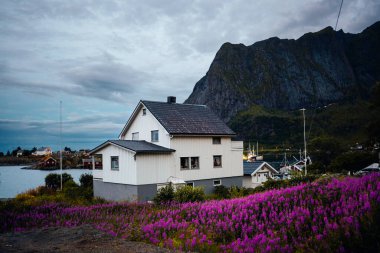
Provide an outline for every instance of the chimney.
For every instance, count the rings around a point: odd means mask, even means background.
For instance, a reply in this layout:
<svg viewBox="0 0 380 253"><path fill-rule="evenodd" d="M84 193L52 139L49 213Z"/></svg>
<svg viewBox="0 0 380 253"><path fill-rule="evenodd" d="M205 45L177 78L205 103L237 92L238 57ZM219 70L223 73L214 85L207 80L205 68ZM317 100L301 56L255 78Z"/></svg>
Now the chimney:
<svg viewBox="0 0 380 253"><path fill-rule="evenodd" d="M167 103L172 104L176 103L176 97L174 96L168 96L167 99Z"/></svg>

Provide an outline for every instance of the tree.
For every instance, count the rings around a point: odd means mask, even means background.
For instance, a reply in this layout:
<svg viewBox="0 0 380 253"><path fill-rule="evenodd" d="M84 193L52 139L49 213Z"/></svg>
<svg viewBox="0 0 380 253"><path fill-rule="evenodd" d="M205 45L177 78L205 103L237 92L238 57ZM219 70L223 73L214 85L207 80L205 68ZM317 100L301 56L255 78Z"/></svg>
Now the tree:
<svg viewBox="0 0 380 253"><path fill-rule="evenodd" d="M336 157L331 163L328 167L328 170L332 172L358 171L359 170L377 161L377 154L374 154L362 152L347 152Z"/></svg>
<svg viewBox="0 0 380 253"><path fill-rule="evenodd" d="M12 151L12 156L16 156L18 151L22 149L21 148L19 145L17 148Z"/></svg>
<svg viewBox="0 0 380 253"><path fill-rule="evenodd" d="M317 137L313 139L309 142L309 152L313 158L313 163L316 163L316 166L312 166L311 168L316 169L314 173L322 173L326 172L327 167L331 162L334 159L341 154L343 149L337 139L327 136L320 136L322 137Z"/></svg>
<svg viewBox="0 0 380 253"><path fill-rule="evenodd" d="M4 153L2 152L0 152L0 157L3 157L4 155Z"/></svg>
<svg viewBox="0 0 380 253"><path fill-rule="evenodd" d="M45 178L45 183L46 187L57 190L58 189L60 188L61 182L61 178L60 174L53 173L49 173ZM71 175L67 173L63 173L62 176L62 183L63 185L67 182L73 179Z"/></svg>
<svg viewBox="0 0 380 253"><path fill-rule="evenodd" d="M6 154L6 156L11 156L9 149Z"/></svg>
<svg viewBox="0 0 380 253"><path fill-rule="evenodd" d="M90 174L82 174L80 177L79 182L80 180L81 187L88 188L92 188L93 186L93 176Z"/></svg>
<svg viewBox="0 0 380 253"><path fill-rule="evenodd" d="M67 147L65 147L64 150L66 152L70 152L71 153L72 152L71 148Z"/></svg>

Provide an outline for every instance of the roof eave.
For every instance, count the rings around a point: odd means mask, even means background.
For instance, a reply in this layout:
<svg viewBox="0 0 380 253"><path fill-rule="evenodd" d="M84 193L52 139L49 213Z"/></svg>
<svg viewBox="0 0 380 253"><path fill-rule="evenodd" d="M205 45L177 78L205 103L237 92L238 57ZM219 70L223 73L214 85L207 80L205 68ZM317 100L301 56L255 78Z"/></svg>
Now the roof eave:
<svg viewBox="0 0 380 253"><path fill-rule="evenodd" d="M136 154L137 152L135 150L129 149L127 148L112 142L112 141L109 140L105 142L95 148L89 152L89 156L90 155L96 154L96 152L106 147L106 146L113 145L125 150L132 152Z"/></svg>
<svg viewBox="0 0 380 253"><path fill-rule="evenodd" d="M139 102L132 113L127 122L123 128L121 132L118 137L120 140L122 136L125 135L126 132L129 127L136 117L139 110L139 108L143 103L141 99Z"/></svg>
<svg viewBox="0 0 380 253"><path fill-rule="evenodd" d="M234 134L212 133L169 133L170 135L175 136L216 136L221 137L225 136L229 137L236 136L235 132Z"/></svg>

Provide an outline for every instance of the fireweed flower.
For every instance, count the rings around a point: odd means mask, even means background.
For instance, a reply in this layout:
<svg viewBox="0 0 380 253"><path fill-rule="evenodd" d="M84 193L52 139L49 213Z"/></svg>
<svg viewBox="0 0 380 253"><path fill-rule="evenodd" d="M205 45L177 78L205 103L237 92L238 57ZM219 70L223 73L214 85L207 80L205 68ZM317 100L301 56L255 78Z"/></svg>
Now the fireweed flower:
<svg viewBox="0 0 380 253"><path fill-rule="evenodd" d="M41 227L61 226L70 227L88 224L109 234L131 240L139 240L166 247L188 251L209 252L265 252L326 251L342 252L349 251L343 240L360 239L363 224L372 219L373 212L379 209L380 197L380 174L372 174L358 178L347 177L341 180L334 180L300 185L284 189L273 190L236 199L178 204L171 203L159 208L153 205L136 203L112 203L89 206L69 206L57 203L31 207L21 212L1 210L0 232L14 231L19 232Z"/></svg>

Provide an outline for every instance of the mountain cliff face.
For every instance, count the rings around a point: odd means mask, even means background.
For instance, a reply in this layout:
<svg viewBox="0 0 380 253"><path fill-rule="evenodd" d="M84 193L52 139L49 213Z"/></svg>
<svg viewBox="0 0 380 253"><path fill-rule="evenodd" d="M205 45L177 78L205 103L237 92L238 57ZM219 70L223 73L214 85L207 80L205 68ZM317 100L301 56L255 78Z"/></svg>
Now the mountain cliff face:
<svg viewBox="0 0 380 253"><path fill-rule="evenodd" d="M260 106L265 108L289 111L301 108L313 108L335 102L352 101L369 97L371 88L380 78L380 23L379 21L358 34L345 33L341 30L336 32L330 26L316 33L308 33L296 40L273 38L258 42L250 46L225 43L217 53L206 75L197 82L191 95L184 103L205 104L209 107L227 123L239 112L247 110L253 106Z"/></svg>

